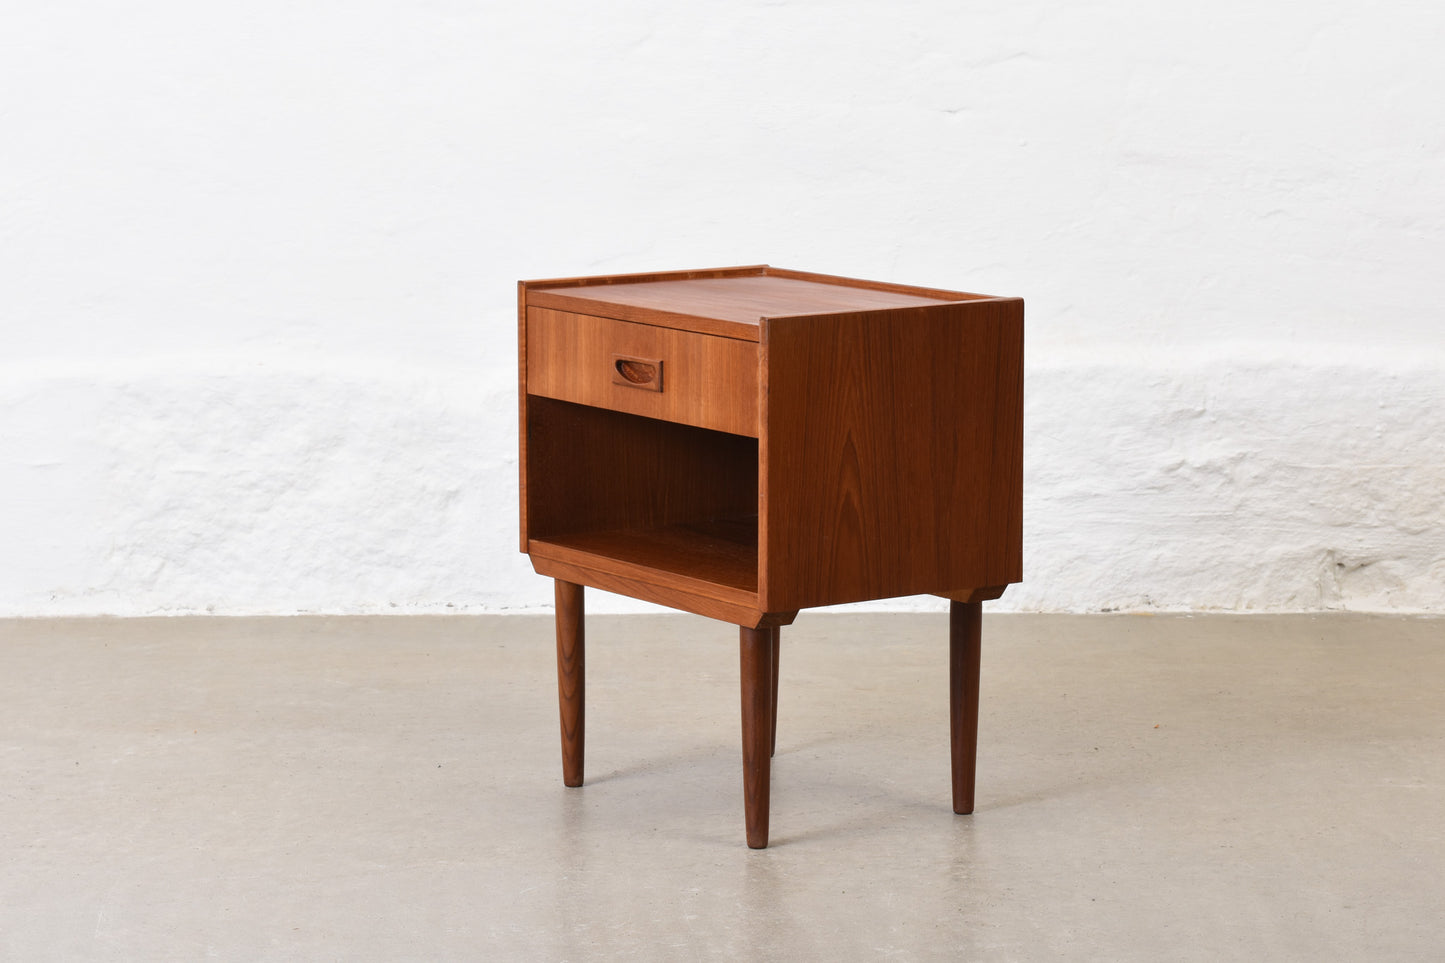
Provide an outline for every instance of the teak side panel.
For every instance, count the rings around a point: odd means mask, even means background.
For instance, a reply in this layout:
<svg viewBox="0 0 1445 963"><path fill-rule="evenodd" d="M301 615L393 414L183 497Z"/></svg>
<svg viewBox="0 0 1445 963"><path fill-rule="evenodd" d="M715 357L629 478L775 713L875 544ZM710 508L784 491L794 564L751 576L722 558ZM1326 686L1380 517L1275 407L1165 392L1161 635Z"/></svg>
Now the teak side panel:
<svg viewBox="0 0 1445 963"><path fill-rule="evenodd" d="M757 512L757 442L754 438L714 431L531 395L526 400L525 539L543 539L555 535L622 529L654 529L706 520L747 516Z"/></svg>
<svg viewBox="0 0 1445 963"><path fill-rule="evenodd" d="M790 609L871 599L956 591L1022 580L1022 405L1023 301L1000 299L822 317L768 319L764 324L764 428L761 442L760 601L765 609Z"/></svg>
<svg viewBox="0 0 1445 963"><path fill-rule="evenodd" d="M526 326L526 382L529 393L742 435L757 436L757 343L528 306ZM661 362L661 391L651 390L616 383L614 364L618 355Z"/></svg>

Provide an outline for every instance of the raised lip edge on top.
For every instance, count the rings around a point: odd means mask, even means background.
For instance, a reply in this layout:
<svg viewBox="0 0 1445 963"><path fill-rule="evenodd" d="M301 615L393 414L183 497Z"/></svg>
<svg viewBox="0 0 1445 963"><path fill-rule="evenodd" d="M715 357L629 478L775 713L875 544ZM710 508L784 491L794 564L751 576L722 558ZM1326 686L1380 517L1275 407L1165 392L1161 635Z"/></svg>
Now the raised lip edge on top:
<svg viewBox="0 0 1445 963"><path fill-rule="evenodd" d="M982 301L1011 300L1015 298L817 273L759 264L716 268L570 277L518 281L519 297L529 305L641 323L648 323L752 341L761 341L761 322L770 318L822 316L840 313L836 311L809 312L760 316L756 322L746 322L630 305L620 305L567 296L568 289L595 288L651 282L769 276L840 286L895 293L952 303ZM528 295L543 295L534 303ZM598 307L609 307L611 311L599 311ZM885 307L864 310L890 310Z"/></svg>

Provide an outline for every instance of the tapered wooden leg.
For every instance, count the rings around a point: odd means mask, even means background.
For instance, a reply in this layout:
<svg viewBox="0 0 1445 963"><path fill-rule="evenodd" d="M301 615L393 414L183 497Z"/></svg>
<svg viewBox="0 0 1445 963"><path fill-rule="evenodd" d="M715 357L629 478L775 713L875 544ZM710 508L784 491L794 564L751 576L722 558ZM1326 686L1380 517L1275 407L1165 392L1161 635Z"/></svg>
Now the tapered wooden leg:
<svg viewBox="0 0 1445 963"><path fill-rule="evenodd" d="M564 784L571 788L583 785L585 717L585 661L584 586L560 580L555 580L555 615L560 723Z"/></svg>
<svg viewBox="0 0 1445 963"><path fill-rule="evenodd" d="M758 849L768 845L771 747L771 702L774 638L773 631L768 628L756 629L741 627L740 632L741 702L746 835L748 847Z"/></svg>
<svg viewBox="0 0 1445 963"><path fill-rule="evenodd" d="M780 642L780 626L771 628L772 640L771 696L770 723L770 756L775 755L777 730Z"/></svg>
<svg viewBox="0 0 1445 963"><path fill-rule="evenodd" d="M950 605L950 697L951 755L953 810L958 814L970 814L974 809L981 640L981 603L952 601Z"/></svg>

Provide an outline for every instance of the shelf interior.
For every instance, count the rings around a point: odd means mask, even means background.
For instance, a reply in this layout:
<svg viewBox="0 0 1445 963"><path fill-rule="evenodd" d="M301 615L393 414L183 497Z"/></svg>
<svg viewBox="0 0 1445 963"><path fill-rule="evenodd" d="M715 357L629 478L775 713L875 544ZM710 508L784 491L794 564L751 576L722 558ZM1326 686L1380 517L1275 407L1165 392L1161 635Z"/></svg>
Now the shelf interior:
<svg viewBox="0 0 1445 963"><path fill-rule="evenodd" d="M651 529L594 531L554 535L532 540L534 550L547 551L548 545L588 556L588 563L597 568L623 575L636 574L635 569L755 595L758 585L757 516L752 516L699 520Z"/></svg>
<svg viewBox="0 0 1445 963"><path fill-rule="evenodd" d="M759 586L758 439L531 395L527 396L526 471L523 490L527 550L575 566L623 578L653 582L712 597L755 604Z"/></svg>

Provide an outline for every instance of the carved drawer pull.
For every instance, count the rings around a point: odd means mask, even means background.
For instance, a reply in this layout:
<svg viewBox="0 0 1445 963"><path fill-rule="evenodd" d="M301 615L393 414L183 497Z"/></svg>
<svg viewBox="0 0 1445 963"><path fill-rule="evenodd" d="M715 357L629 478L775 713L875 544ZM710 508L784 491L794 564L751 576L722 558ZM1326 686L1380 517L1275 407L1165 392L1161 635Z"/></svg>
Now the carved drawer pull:
<svg viewBox="0 0 1445 963"><path fill-rule="evenodd" d="M618 355L613 356L613 383L624 386L659 392L663 391L662 372L662 361L657 359L643 359Z"/></svg>

